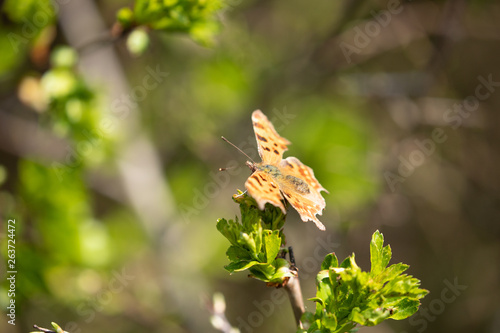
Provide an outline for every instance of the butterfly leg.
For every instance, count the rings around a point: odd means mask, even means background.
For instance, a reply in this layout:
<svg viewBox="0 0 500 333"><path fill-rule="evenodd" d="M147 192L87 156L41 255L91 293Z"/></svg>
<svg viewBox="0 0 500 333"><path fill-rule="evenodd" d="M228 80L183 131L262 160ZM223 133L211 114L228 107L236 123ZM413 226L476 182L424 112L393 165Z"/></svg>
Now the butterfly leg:
<svg viewBox="0 0 500 333"><path fill-rule="evenodd" d="M288 249L291 266L290 269L293 271L298 272L298 267L296 265L295 258L293 252L293 250L291 246L289 246Z"/></svg>

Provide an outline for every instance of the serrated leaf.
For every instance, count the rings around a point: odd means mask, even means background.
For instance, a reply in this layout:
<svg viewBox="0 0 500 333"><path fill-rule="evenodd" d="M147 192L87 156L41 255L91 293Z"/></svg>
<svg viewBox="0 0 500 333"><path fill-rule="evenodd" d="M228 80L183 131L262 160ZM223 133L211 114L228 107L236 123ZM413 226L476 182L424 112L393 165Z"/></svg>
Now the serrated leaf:
<svg viewBox="0 0 500 333"><path fill-rule="evenodd" d="M391 317L391 319L398 320L406 319L412 315L417 312L420 305L420 301L414 299L404 298L394 306L394 313Z"/></svg>
<svg viewBox="0 0 500 333"><path fill-rule="evenodd" d="M219 219L217 223L217 228L225 237L229 239L232 245L226 253L231 263L225 267L231 272L248 269L253 277L266 282L281 283L285 281L285 278L293 276L289 268L289 264L285 259L277 258L281 247L284 242L284 237L281 229L273 229L274 226L282 226L284 221L284 216L280 209L273 206L267 207L263 212L258 208L254 199L240 191L237 195L233 196L233 200L240 205L241 219L241 224L231 220Z"/></svg>
<svg viewBox="0 0 500 333"><path fill-rule="evenodd" d="M308 318L309 328L306 332L324 332L337 333L350 331L358 324L369 326L376 325L387 319L402 319L406 318L418 310L419 301L428 291L419 288L420 281L410 276L402 274L409 266L401 263L386 267L392 255L390 246L383 246L383 235L377 231L373 235L370 247L371 252L372 268L371 272L363 272L356 263L354 254L347 258L337 267L332 255L327 255L322 264L322 269L317 276L317 292L316 297L312 299L316 302L316 311L312 318ZM332 329L331 315L337 319L336 329Z"/></svg>
<svg viewBox="0 0 500 333"><path fill-rule="evenodd" d="M216 226L218 231L225 237L229 240L232 245L237 245L240 232L240 225L232 220L227 220L223 218L217 220L217 222Z"/></svg>
<svg viewBox="0 0 500 333"><path fill-rule="evenodd" d="M358 308L354 308L350 319L355 322L365 326L373 326L378 324L389 317L390 317L391 313L389 309L387 309L380 307L375 309L371 308L365 309L367 310L362 311Z"/></svg>
<svg viewBox="0 0 500 333"><path fill-rule="evenodd" d="M405 271L409 268L409 266L402 263L398 263L398 264L391 265L391 266L384 270L383 274L380 275L378 279L381 282L389 281L392 280ZM374 275L372 272L371 273Z"/></svg>
<svg viewBox="0 0 500 333"><path fill-rule="evenodd" d="M376 275L384 270L388 264L392 256L392 252L391 251L390 246L383 247L384 237L378 230L373 234L370 247L371 272Z"/></svg>

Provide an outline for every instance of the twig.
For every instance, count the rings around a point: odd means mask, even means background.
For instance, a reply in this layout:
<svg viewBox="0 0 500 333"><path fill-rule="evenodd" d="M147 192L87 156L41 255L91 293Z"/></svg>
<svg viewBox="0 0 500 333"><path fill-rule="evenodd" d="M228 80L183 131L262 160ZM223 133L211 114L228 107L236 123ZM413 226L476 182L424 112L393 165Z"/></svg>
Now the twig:
<svg viewBox="0 0 500 333"><path fill-rule="evenodd" d="M47 333L69 333L65 331L60 327L60 326L53 322L51 322L51 323L55 330L44 328L41 327L35 324L33 327L38 330L40 331L38 332L31 332L34 333L42 333L40 332Z"/></svg>
<svg viewBox="0 0 500 333"><path fill-rule="evenodd" d="M296 276L290 278L284 287L289 297L294 314L297 326L303 329L303 326L301 322L301 318L305 310L300 284L298 276L298 270L295 264L295 259L293 253L292 247L288 247L289 253L290 261L292 265L291 268L296 274Z"/></svg>
<svg viewBox="0 0 500 333"><path fill-rule="evenodd" d="M284 287L290 299L296 322L298 327L303 328L301 321L302 314L305 312L305 309L301 289L299 280L298 276L292 277L287 281L289 282Z"/></svg>
<svg viewBox="0 0 500 333"><path fill-rule="evenodd" d="M53 330L40 327L37 325L33 325L34 328L42 332L49 333L55 333L57 332Z"/></svg>

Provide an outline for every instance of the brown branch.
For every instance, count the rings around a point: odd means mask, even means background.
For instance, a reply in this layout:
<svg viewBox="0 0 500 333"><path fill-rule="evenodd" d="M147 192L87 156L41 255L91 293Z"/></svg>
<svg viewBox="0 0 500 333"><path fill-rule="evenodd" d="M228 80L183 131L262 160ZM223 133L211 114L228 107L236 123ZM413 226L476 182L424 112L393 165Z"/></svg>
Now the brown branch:
<svg viewBox="0 0 500 333"><path fill-rule="evenodd" d="M287 293L289 297L290 301L294 314L297 327L304 328L301 322L301 318L305 310L301 289L300 282L298 276L298 270L296 266L295 260L292 247L288 247L288 252L290 260L291 265L290 269L295 272L295 276L291 277L284 286Z"/></svg>
<svg viewBox="0 0 500 333"><path fill-rule="evenodd" d="M53 330L40 327L39 326L35 324L36 325L33 325L34 328L42 332L49 333L55 333L57 332Z"/></svg>
<svg viewBox="0 0 500 333"><path fill-rule="evenodd" d="M301 318L305 310L299 279L297 275L296 277L291 277L288 282L284 287L289 297L290 301L294 314L297 326L303 329L303 326L301 322Z"/></svg>

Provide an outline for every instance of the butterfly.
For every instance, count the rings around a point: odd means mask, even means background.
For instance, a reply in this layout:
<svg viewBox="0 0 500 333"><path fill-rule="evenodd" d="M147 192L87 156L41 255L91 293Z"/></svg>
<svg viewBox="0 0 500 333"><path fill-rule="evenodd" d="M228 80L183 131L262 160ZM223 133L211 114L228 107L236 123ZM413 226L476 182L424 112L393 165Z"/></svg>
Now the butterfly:
<svg viewBox="0 0 500 333"><path fill-rule="evenodd" d="M258 146L258 152L263 162L258 163L247 161L246 165L251 169L252 173L245 184L248 194L256 200L259 209L264 210L265 204L269 203L281 209L286 215L285 207L282 200L286 199L297 211L304 222L313 221L320 230L325 230L325 226L317 219L316 214L321 215L326 203L320 192L324 191L328 193L315 178L313 170L294 157L283 158L283 153L288 149L289 141L278 134L270 121L259 109L252 113L252 122Z"/></svg>

